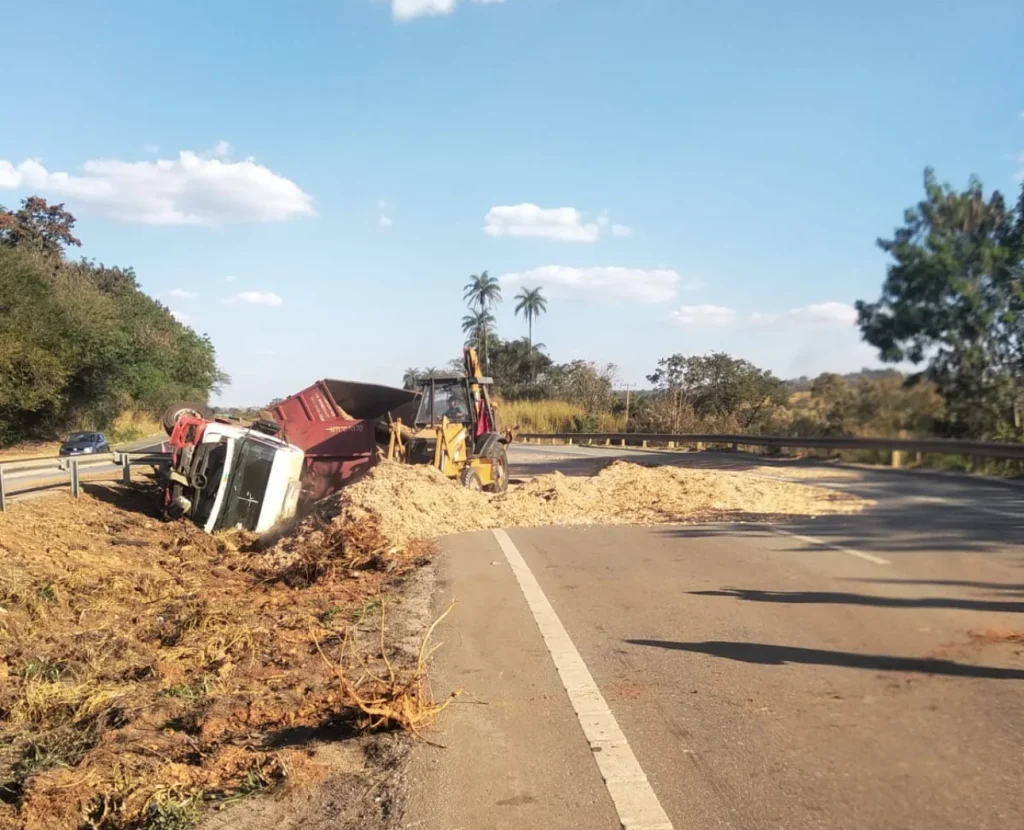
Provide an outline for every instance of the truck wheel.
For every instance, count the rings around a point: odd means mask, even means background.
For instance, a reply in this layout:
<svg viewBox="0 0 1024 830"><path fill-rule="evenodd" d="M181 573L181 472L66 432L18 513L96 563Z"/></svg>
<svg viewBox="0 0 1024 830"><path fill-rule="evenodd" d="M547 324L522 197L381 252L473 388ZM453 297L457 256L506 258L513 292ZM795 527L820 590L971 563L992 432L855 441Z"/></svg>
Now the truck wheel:
<svg viewBox="0 0 1024 830"><path fill-rule="evenodd" d="M483 488L481 478L474 468L467 466L460 473L459 479L462 486L469 490L478 491L482 491Z"/></svg>
<svg viewBox="0 0 1024 830"><path fill-rule="evenodd" d="M507 492L509 481L509 473L507 453L504 447L500 443L488 454L492 467L492 475L493 483L484 488L490 493L501 494Z"/></svg>
<svg viewBox="0 0 1024 830"><path fill-rule="evenodd" d="M168 435L171 435L178 420L183 417L190 416L204 419L208 417L209 411L205 404L193 402L175 402L165 410L162 419L162 424Z"/></svg>

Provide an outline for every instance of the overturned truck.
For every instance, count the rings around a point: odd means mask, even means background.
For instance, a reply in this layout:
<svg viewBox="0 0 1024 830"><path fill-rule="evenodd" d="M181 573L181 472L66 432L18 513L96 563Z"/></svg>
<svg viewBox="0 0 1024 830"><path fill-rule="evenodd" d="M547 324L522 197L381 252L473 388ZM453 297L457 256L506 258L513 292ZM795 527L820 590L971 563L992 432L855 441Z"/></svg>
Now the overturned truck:
<svg viewBox="0 0 1024 830"><path fill-rule="evenodd" d="M333 493L370 469L379 458L378 447L388 443L391 423L404 416L407 420L416 412L418 394L402 389L350 381L324 379L278 403L249 425L227 418L211 418L206 407L187 403L171 406L164 418L172 449L171 463L164 489L164 517L170 520L187 516L207 532L237 527L260 533L295 515L302 505Z"/></svg>

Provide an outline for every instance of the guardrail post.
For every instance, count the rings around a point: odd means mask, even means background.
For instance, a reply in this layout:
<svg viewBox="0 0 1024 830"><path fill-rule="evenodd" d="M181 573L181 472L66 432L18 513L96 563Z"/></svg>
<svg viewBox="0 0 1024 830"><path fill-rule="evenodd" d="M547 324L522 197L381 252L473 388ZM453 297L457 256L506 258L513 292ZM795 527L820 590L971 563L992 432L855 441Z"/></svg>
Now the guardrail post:
<svg viewBox="0 0 1024 830"><path fill-rule="evenodd" d="M567 443L568 445L572 445L573 444L573 440L571 437L567 439Z"/></svg>
<svg viewBox="0 0 1024 830"><path fill-rule="evenodd" d="M626 440L627 439L623 438L621 439L620 440L620 447L625 447L626 445Z"/></svg>
<svg viewBox="0 0 1024 830"><path fill-rule="evenodd" d="M704 442L696 442L696 451L698 452L702 452L705 450L705 446Z"/></svg>
<svg viewBox="0 0 1024 830"><path fill-rule="evenodd" d="M900 468L903 462L903 452L899 450L893 450L891 453L890 466L895 469Z"/></svg>
<svg viewBox="0 0 1024 830"><path fill-rule="evenodd" d="M676 445L676 441L669 441L667 445L669 449L675 449Z"/></svg>
<svg viewBox="0 0 1024 830"><path fill-rule="evenodd" d="M4 512L6 509L6 498L3 467L0 465L0 512Z"/></svg>
<svg viewBox="0 0 1024 830"><path fill-rule="evenodd" d="M79 486L80 482L79 477L79 467L78 458L70 460L70 485L72 497L77 499L79 496Z"/></svg>
<svg viewBox="0 0 1024 830"><path fill-rule="evenodd" d="M130 457L127 455L123 455L121 459L122 467L122 483L128 486L131 482L131 476Z"/></svg>
<svg viewBox="0 0 1024 830"><path fill-rule="evenodd" d="M648 446L648 441L646 440L642 440L641 445L642 448L647 448Z"/></svg>
<svg viewBox="0 0 1024 830"><path fill-rule="evenodd" d="M611 442L611 440L610 438L606 438L604 444L606 446L610 446Z"/></svg>

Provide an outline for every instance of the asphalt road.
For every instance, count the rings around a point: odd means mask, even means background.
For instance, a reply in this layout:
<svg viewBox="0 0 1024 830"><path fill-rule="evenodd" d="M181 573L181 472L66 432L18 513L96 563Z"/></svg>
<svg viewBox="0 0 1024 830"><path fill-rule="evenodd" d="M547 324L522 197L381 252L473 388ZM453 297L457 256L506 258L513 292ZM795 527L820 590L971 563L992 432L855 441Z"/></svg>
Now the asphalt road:
<svg viewBox="0 0 1024 830"><path fill-rule="evenodd" d="M1021 825L1024 814L1024 643L999 639L1024 627L1023 489L959 477L867 470L856 476L807 482L840 485L878 501L866 515L803 520L772 527L730 524L643 528L553 528L477 534L450 537L436 566L438 611L454 596L459 602L435 658L435 695L464 689L429 738L449 748L417 744L410 767L405 827L426 830L485 828L1003 828ZM591 472L610 458L747 470L766 462L739 454L657 454L603 449L515 447L512 456L514 476L559 469L569 474Z"/></svg>

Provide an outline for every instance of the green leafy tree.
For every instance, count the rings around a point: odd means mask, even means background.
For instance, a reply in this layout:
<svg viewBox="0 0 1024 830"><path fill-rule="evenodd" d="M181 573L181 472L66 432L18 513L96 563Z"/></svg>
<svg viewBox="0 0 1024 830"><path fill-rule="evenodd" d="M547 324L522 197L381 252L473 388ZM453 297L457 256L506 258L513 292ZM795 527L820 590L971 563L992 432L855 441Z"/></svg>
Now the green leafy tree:
<svg viewBox="0 0 1024 830"><path fill-rule="evenodd" d="M28 437L45 437L70 427L106 428L125 409L142 409L157 413L173 399L204 399L228 379L216 364L212 342L174 319L167 308L141 291L131 269L113 268L87 261L65 262L61 243L70 243L74 218L59 206L49 207L42 200L28 199L22 213L0 213L0 354L0 443L8 443Z"/></svg>
<svg viewBox="0 0 1024 830"><path fill-rule="evenodd" d="M1021 438L1021 403L1024 398L1024 186L1015 207L1008 207L998 190L986 198L981 182L973 177L962 193L938 182L931 168L924 175L925 198L904 213L904 223L890 239L879 239L877 245L891 257L881 296L876 302L857 302L862 337L888 362L909 362L924 368L910 380L931 379L946 403L946 430L954 434L998 438Z"/></svg>
<svg viewBox="0 0 1024 830"><path fill-rule="evenodd" d="M67 246L81 246L81 241L72 234L76 219L65 209L63 204L50 205L40 197L33 196L23 199L20 210L12 212L0 205L0 246L32 250L42 253L61 256Z"/></svg>
<svg viewBox="0 0 1024 830"><path fill-rule="evenodd" d="M744 429L754 428L769 405L786 403L786 385L770 371L758 368L747 361L717 351L709 355L689 356L678 354L659 360L658 369L647 378L674 410L673 428L677 428L683 410L688 409L700 419L730 416Z"/></svg>
<svg viewBox="0 0 1024 830"><path fill-rule="evenodd" d="M521 314L528 322L528 341L529 353L533 352L532 328L534 319L547 312L547 301L543 296L541 287L530 289L523 287L515 298L517 302L515 309L516 316Z"/></svg>
<svg viewBox="0 0 1024 830"><path fill-rule="evenodd" d="M510 400L527 398L536 399L548 396L552 393L546 376L554 363L544 352L544 344L531 344L524 338L506 341L496 338L489 345L491 364L489 372L495 383L496 388L503 398Z"/></svg>

